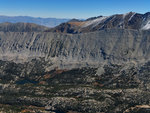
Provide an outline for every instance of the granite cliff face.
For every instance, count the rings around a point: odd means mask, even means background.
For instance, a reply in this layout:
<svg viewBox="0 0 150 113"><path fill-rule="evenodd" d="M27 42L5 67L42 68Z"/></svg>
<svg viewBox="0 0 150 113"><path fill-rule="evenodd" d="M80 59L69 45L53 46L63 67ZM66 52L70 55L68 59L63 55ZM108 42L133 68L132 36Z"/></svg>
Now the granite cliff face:
<svg viewBox="0 0 150 113"><path fill-rule="evenodd" d="M50 58L56 59L60 61L67 62L75 62L100 63L105 61L112 62L116 62L137 61L148 60L150 57L150 32L148 31L127 30L119 29L106 29L108 30L103 30L95 32L79 34L74 34L76 35L70 34L49 33L45 32L0 32L0 55L1 59L15 60L19 59L21 60L28 59L28 57L44 57L47 59L52 59Z"/></svg>

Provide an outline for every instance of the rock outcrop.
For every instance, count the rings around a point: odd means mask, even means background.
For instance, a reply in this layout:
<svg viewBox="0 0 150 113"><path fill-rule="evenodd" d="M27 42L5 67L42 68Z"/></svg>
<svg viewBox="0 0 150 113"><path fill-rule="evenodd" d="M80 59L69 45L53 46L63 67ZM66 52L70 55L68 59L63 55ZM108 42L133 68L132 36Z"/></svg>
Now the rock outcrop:
<svg viewBox="0 0 150 113"><path fill-rule="evenodd" d="M149 109L150 99L150 82L149 78L150 62L144 64L136 65L133 63L127 63L122 65L114 64L106 64L100 67L104 69L103 73L97 73L98 67L93 68L89 67L80 68L72 69L62 69L54 68L48 71L47 68L53 66L53 64L41 58L42 59L36 59L21 64L8 61L0 61L0 111L4 112L4 113L9 111L18 113L22 111L38 112L69 113L69 112L82 113L90 113L97 112L116 113L148 113Z"/></svg>

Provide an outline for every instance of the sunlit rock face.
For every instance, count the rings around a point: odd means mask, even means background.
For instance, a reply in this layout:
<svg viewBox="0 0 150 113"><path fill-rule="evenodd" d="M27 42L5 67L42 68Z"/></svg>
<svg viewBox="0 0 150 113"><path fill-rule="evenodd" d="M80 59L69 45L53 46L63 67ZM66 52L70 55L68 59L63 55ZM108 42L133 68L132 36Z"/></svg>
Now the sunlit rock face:
<svg viewBox="0 0 150 113"><path fill-rule="evenodd" d="M57 62L61 61L62 62L68 63L72 62L77 63L85 62L90 63L115 62L120 62L135 61L135 62L148 60L150 57L150 49L149 51L150 43L149 44L150 36L150 32L148 31L125 30L121 29L106 29L108 30L103 30L95 32L78 34L68 34L40 32L0 32L0 58L3 60L26 61L24 60L31 59L37 57L45 57L45 59L52 59L57 61Z"/></svg>

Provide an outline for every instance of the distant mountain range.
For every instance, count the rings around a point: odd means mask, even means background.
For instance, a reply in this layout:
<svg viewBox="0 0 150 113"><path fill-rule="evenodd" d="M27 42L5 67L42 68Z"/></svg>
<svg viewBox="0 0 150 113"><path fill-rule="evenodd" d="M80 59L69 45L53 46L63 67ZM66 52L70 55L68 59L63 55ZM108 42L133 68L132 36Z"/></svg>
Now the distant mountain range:
<svg viewBox="0 0 150 113"><path fill-rule="evenodd" d="M40 25L32 23L20 23L22 22L14 23L10 23L6 22L4 23L0 23L0 31L5 32L42 32L48 29L50 28L48 27L47 27Z"/></svg>
<svg viewBox="0 0 150 113"><path fill-rule="evenodd" d="M69 21L71 19L66 19L52 18L41 18L39 17L35 18L37 17L23 16L0 16L0 23L8 22L13 23L23 22L24 23L33 23L49 27L54 27L62 23Z"/></svg>

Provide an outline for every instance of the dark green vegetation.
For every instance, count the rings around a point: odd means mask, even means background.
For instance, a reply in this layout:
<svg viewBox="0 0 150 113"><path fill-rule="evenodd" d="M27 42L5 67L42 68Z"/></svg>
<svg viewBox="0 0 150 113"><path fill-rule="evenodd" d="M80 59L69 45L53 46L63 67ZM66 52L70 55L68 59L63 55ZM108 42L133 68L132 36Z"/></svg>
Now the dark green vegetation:
<svg viewBox="0 0 150 113"><path fill-rule="evenodd" d="M41 58L42 59L33 59L32 61L21 64L17 64L13 62L4 61L0 61L0 111L7 112L37 112L42 113L46 112L67 113L94 113L98 112L115 113L131 113L134 109L134 113L149 113L150 95L150 89L149 91L150 83L149 77L150 75L150 62L145 63L140 66L136 66L135 64L124 64L120 65L114 64L109 64L96 68L89 67L83 68L78 68L69 70L65 69L51 68L51 70L46 70L47 67L51 67L53 63L50 63Z"/></svg>

